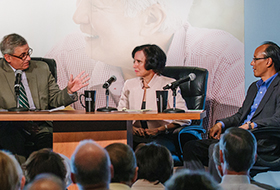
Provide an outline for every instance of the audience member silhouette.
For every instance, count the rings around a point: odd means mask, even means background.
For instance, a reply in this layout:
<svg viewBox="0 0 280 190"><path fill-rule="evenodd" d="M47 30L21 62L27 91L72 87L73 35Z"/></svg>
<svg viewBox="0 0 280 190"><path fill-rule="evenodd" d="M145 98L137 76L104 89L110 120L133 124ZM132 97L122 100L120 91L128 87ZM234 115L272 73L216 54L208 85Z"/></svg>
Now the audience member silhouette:
<svg viewBox="0 0 280 190"><path fill-rule="evenodd" d="M165 190L184 190L188 189L193 190L221 190L221 189L218 184L208 173L201 171L192 171L184 169L185 170L181 170L173 175L165 184Z"/></svg>
<svg viewBox="0 0 280 190"><path fill-rule="evenodd" d="M18 162L13 155L9 152L4 151L0 151L0 189L7 190L16 190L23 189L25 182L25 178L23 174L22 170Z"/></svg>
<svg viewBox="0 0 280 190"><path fill-rule="evenodd" d="M114 170L114 174L110 184L110 190L113 190L118 189L116 190L125 189L129 189L136 180L137 178L138 166L137 168L136 158L134 152L131 147L125 144L121 143L114 143L105 147L110 157L111 163L113 166Z"/></svg>
<svg viewBox="0 0 280 190"><path fill-rule="evenodd" d="M132 185L132 189L136 190L143 189L164 189L164 185L163 185L170 177L173 172L173 160L170 151L165 147L161 145L153 143L149 143L141 146L140 148L136 149L135 153L137 161L137 165L139 169L138 172L138 180Z"/></svg>
<svg viewBox="0 0 280 190"><path fill-rule="evenodd" d="M53 174L47 173L49 174L43 173L38 175L23 189L26 190L64 190L66 189L64 181L60 180L62 179Z"/></svg>
<svg viewBox="0 0 280 190"><path fill-rule="evenodd" d="M221 179L222 175L223 177L222 165L221 167L220 156L220 152L219 143L218 143L214 145L213 152L213 162L215 163L215 167L217 168L218 173ZM275 188L273 186L266 184L258 182L254 180L249 176L250 178L250 183L258 186L265 189L270 190L275 190ZM219 180L219 181L220 182L222 180Z"/></svg>
<svg viewBox="0 0 280 190"><path fill-rule="evenodd" d="M88 189L94 189L105 190L109 189L109 185L111 178L112 173L113 175L113 168L110 161L110 158L106 150L99 145L93 140L82 140L76 148L71 158L72 173L71 176L73 183L77 184L80 190Z"/></svg>
<svg viewBox="0 0 280 190"><path fill-rule="evenodd" d="M50 173L55 175L65 182L66 172L67 174L66 168L64 164L63 159L59 154L54 152L50 149L46 148L36 151L31 154L23 165L24 172L28 183L34 179L38 174L45 173Z"/></svg>
<svg viewBox="0 0 280 190"><path fill-rule="evenodd" d="M233 127L226 130L222 136L219 142L220 152L219 150L222 173L222 180L220 185L224 190L243 189L254 189L258 190L259 189L264 189L250 183L250 179L249 172L251 168L255 162L257 145L256 140L254 136L250 131L240 128Z"/></svg>

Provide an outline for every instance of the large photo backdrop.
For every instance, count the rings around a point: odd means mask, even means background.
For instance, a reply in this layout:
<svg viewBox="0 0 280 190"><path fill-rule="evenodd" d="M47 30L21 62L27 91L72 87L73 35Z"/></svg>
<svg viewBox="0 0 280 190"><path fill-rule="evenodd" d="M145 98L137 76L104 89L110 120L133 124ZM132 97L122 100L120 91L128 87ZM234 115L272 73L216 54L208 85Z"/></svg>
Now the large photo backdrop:
<svg viewBox="0 0 280 190"><path fill-rule="evenodd" d="M58 71L58 83L61 88L65 88L71 73L75 76L84 70L91 76L88 89L97 90L96 103L96 108L104 107L106 103L105 92L101 85L114 74L118 80L110 86L110 106L116 107L125 80L135 77L132 65L133 61L131 53L135 46L146 44L158 44L167 54L167 66L194 66L206 68L209 72L207 95L207 116L205 120L204 127L212 126L216 119L223 118L236 112L244 98L244 0L134 0L23 0L0 0L0 15L2 16L0 37L10 33L17 33L26 38L29 44L34 50L33 56L48 57L56 60ZM79 102L72 105L75 109L83 109ZM80 90L79 94L84 93Z"/></svg>

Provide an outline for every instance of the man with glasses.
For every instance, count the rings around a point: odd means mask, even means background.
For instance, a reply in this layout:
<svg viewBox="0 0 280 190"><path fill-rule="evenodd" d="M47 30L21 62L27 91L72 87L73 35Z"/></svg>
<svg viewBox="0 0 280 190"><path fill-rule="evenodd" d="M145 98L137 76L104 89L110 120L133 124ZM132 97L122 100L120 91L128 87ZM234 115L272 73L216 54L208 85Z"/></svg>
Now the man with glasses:
<svg viewBox="0 0 280 190"><path fill-rule="evenodd" d="M17 34L10 34L5 36L0 44L1 51L4 58L0 60L0 109L5 110L16 107L24 107L28 110L46 110L52 107L66 106L76 101L77 97L76 91L88 85L88 74L80 73L75 79L71 74L67 87L62 90L60 90L46 63L38 61L32 61L30 57L32 50L25 39L21 36ZM0 122L0 149L7 149L13 153L27 157L32 151L44 148L52 148L52 122L48 121L44 122ZM15 80L16 76L21 78L19 86L19 101L15 93ZM29 146L29 150L25 148ZM21 75L16 74L21 73Z"/></svg>
<svg viewBox="0 0 280 190"><path fill-rule="evenodd" d="M209 130L209 139L195 141L191 141L185 144L184 149L184 163L187 168L192 169L204 169L204 166L208 166L209 157L208 156L208 149L211 144L218 142L223 131L231 127L237 127L249 130L251 129L269 126L274 127L280 127L280 78L279 74L280 66L280 49L278 45L272 42L266 42L255 50L254 57L251 63L255 77L260 77L261 79L251 84L247 92L247 94L242 106L238 111L238 112L231 116L217 121L215 125Z"/></svg>

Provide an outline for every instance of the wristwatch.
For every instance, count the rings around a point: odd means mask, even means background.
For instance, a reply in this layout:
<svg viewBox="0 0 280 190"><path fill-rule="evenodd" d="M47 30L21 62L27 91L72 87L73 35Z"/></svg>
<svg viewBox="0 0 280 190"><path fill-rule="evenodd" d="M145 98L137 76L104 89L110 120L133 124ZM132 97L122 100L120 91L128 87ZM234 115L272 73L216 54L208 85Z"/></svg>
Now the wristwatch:
<svg viewBox="0 0 280 190"><path fill-rule="evenodd" d="M249 122L247 122L249 129L250 131L252 128L250 120Z"/></svg>
<svg viewBox="0 0 280 190"><path fill-rule="evenodd" d="M165 134L168 134L169 133L167 125L164 125L165 129Z"/></svg>

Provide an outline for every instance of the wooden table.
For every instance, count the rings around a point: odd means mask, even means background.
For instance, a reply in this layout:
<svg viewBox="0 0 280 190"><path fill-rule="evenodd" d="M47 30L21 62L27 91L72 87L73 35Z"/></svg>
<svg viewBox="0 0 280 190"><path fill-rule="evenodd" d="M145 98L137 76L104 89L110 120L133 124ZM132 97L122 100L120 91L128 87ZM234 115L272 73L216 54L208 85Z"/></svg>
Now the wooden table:
<svg viewBox="0 0 280 190"><path fill-rule="evenodd" d="M54 121L54 136L53 140L54 144L54 150L57 152L62 153L69 157L70 157L80 140L91 138L97 141L102 147L114 142L123 142L132 145L132 120L163 120L186 119L198 120L204 118L206 115L205 111L189 111L185 113L171 113L143 112L129 112L131 113L123 112L87 112L79 110L63 110L54 112L40 111L16 112L0 112L0 121Z"/></svg>
<svg viewBox="0 0 280 190"><path fill-rule="evenodd" d="M115 121L134 120L158 120L181 119L194 119L196 120L204 118L206 115L205 111L189 111L185 113L159 113L150 111L146 112L88 112L77 110L64 110L60 111L49 112L45 111L38 111L16 112L0 112L0 121L31 121L29 120L38 121L44 121L48 120L57 121L99 121L101 120L106 121L110 121L117 120Z"/></svg>

